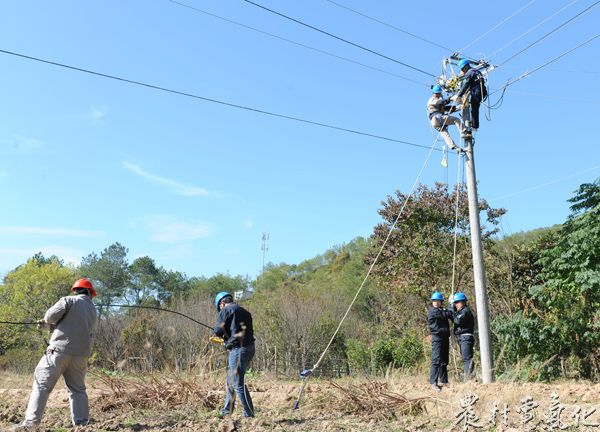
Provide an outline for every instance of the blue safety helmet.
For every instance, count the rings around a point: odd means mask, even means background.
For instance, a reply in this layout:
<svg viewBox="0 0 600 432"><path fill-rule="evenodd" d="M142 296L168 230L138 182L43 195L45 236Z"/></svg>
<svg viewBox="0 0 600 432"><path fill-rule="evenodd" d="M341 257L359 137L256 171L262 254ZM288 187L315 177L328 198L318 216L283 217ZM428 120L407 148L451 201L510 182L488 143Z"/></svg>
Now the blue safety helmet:
<svg viewBox="0 0 600 432"><path fill-rule="evenodd" d="M454 303L459 302L466 302L467 300L467 298L465 294L461 292L458 292L454 294L453 301Z"/></svg>
<svg viewBox="0 0 600 432"><path fill-rule="evenodd" d="M458 64L458 65L461 70L466 66L470 66L470 64L469 60L465 59L461 59Z"/></svg>
<svg viewBox="0 0 600 432"><path fill-rule="evenodd" d="M223 298L229 297L233 298L233 297L230 293L226 292L220 292L216 295L215 300L215 306L217 310L218 313L219 311L219 304Z"/></svg>
<svg viewBox="0 0 600 432"><path fill-rule="evenodd" d="M441 94L443 90L441 86L439 85L434 85L432 88L432 93L437 94Z"/></svg>
<svg viewBox="0 0 600 432"><path fill-rule="evenodd" d="M439 291L436 291L432 294L431 299L433 301L437 300L440 301L444 301L444 297L443 296Z"/></svg>

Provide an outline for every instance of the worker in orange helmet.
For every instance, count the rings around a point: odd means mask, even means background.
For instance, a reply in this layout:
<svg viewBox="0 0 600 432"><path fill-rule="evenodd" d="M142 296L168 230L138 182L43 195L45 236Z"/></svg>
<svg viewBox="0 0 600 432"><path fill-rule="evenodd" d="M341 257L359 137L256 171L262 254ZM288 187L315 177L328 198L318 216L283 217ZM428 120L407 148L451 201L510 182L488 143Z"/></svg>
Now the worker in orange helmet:
<svg viewBox="0 0 600 432"><path fill-rule="evenodd" d="M70 291L74 295L63 297L46 312L43 319L38 321L38 329L51 331L51 335L48 348L35 369L33 386L23 424L14 426L12 430L28 430L37 428L41 421L49 396L60 377L63 376L69 392L72 421L74 426L89 424L89 408L85 382L88 358L91 354L97 319L97 311L91 299L96 296L96 292L91 282L87 278L76 280Z"/></svg>

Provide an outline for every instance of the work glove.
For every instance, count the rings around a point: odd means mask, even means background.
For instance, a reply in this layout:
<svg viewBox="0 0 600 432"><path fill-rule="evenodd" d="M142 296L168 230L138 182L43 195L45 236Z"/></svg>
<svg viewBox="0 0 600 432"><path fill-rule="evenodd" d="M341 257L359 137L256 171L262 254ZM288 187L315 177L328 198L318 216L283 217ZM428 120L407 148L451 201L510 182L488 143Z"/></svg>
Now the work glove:
<svg viewBox="0 0 600 432"><path fill-rule="evenodd" d="M45 321L44 319L41 319L37 321L37 328L40 330L50 331L54 330L54 326L53 325L46 322Z"/></svg>
<svg viewBox="0 0 600 432"><path fill-rule="evenodd" d="M454 95L452 96L451 96L450 100L454 101L458 101L459 97L458 95Z"/></svg>

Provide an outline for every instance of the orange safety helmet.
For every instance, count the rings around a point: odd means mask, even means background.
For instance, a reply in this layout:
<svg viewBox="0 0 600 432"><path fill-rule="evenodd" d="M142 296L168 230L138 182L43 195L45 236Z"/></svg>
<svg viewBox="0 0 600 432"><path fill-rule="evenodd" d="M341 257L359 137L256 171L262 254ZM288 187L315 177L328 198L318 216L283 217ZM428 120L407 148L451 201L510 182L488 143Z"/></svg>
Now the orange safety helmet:
<svg viewBox="0 0 600 432"><path fill-rule="evenodd" d="M86 278L84 278L77 280L72 286L70 291L73 292L77 288L81 288L88 289L90 292L92 298L96 296L97 294L90 280Z"/></svg>

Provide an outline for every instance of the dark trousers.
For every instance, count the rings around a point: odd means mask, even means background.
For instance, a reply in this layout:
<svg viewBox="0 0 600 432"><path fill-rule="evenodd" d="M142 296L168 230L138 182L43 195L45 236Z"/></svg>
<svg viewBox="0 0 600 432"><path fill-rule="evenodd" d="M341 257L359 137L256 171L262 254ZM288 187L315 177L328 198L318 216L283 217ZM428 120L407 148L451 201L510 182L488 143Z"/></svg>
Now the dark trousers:
<svg viewBox="0 0 600 432"><path fill-rule="evenodd" d="M464 375L465 380L468 380L472 378L474 370L473 361L473 353L474 341L475 339L473 335L469 334L470 335L456 335L457 342L460 348L461 355L463 363Z"/></svg>
<svg viewBox="0 0 600 432"><path fill-rule="evenodd" d="M449 359L449 337L441 337L432 336L432 352L430 376L430 384L437 384L438 380L442 383L448 383L448 376L447 367Z"/></svg>
<svg viewBox="0 0 600 432"><path fill-rule="evenodd" d="M479 128L479 113L481 101L475 98L471 98L470 104L471 118L471 126L474 130Z"/></svg>

